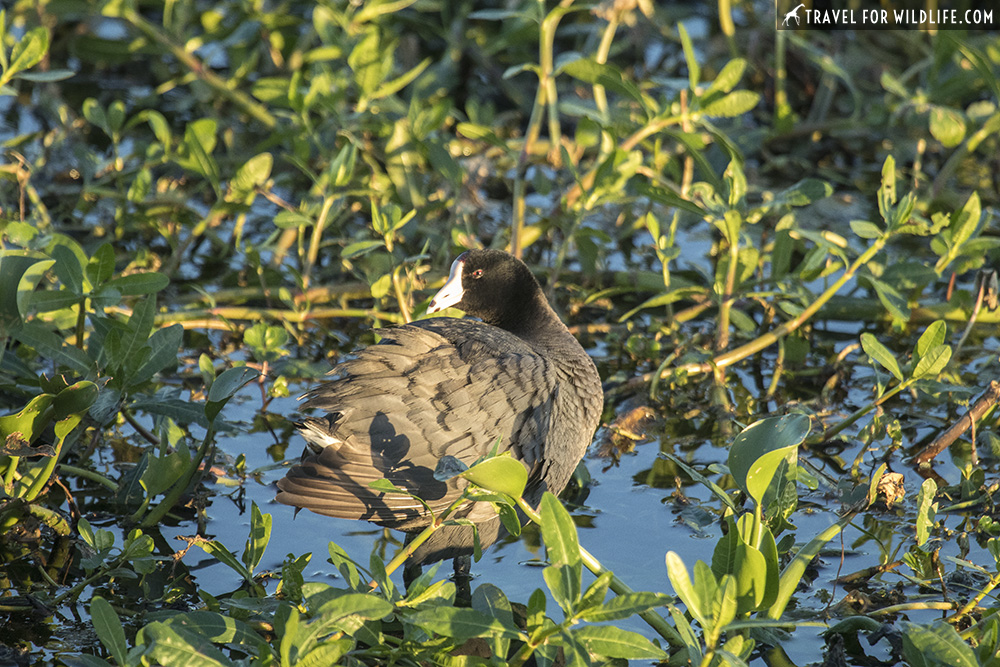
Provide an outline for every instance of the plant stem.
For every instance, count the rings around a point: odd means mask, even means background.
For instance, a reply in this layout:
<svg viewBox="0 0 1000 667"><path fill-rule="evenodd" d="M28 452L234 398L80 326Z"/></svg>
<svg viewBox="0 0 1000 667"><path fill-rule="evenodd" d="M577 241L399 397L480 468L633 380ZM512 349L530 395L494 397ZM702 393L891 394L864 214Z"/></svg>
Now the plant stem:
<svg viewBox="0 0 1000 667"><path fill-rule="evenodd" d="M989 582L976 596L972 598L966 603L953 615L947 619L949 622L956 623L971 612L991 592L1000 584L1000 574L996 574L991 577Z"/></svg>
<svg viewBox="0 0 1000 667"><path fill-rule="evenodd" d="M324 198L320 213L314 226L309 248L302 274L303 283L302 287L304 290L309 288L312 270L318 258L319 250L322 240L323 232L328 222L331 210L337 198L333 196L328 196Z"/></svg>
<svg viewBox="0 0 1000 667"><path fill-rule="evenodd" d="M845 419L831 428L824 431L816 436L807 439L806 444L816 444L826 441L840 433L847 428L855 423L861 418L912 384L913 380L911 379L899 384L879 398L871 403L861 408Z"/></svg>
<svg viewBox="0 0 1000 667"><path fill-rule="evenodd" d="M96 482L113 492L117 492L119 488L118 484L104 476L96 472L61 462L58 466L60 474L69 474Z"/></svg>
<svg viewBox="0 0 1000 667"><path fill-rule="evenodd" d="M605 28L602 34L601 40L594 58L597 63L604 64L606 63L620 19L620 14L612 10L608 19L608 24ZM593 92L595 104L602 117L606 120L608 119L608 105L605 87L603 85L595 83L593 87Z"/></svg>
<svg viewBox="0 0 1000 667"><path fill-rule="evenodd" d="M729 259L726 276L726 280L719 309L716 340L716 350L722 350L729 346L729 335L730 315L735 287L739 251L738 238L726 239L729 246Z"/></svg>

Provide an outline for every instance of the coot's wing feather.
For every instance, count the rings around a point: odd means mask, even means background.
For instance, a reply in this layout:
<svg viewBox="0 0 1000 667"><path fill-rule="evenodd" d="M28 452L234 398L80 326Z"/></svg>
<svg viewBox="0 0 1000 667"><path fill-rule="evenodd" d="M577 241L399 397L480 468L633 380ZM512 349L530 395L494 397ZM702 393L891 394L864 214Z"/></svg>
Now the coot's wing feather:
<svg viewBox="0 0 1000 667"><path fill-rule="evenodd" d="M437 318L385 331L381 343L358 351L356 358L337 366L335 378L306 393L304 408L328 414L325 418L306 420L300 427L312 450L279 481L278 501L337 517L364 519L392 527L413 528L427 522L426 510L411 497L379 494L367 487L370 482L383 478L420 495L436 513L449 505L459 494L464 483L456 479L443 484L432 477L439 458L449 454L469 464L488 452L499 437L501 451L509 450L526 464L533 478L540 474L558 380L547 361L522 340L505 331L471 320ZM493 513L488 506L479 503L470 518L480 521Z"/></svg>

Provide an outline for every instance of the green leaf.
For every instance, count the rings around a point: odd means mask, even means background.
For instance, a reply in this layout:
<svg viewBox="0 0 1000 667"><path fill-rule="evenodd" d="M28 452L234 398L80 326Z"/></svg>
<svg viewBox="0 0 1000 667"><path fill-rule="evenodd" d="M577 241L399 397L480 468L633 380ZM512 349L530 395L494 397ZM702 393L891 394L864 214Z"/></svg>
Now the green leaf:
<svg viewBox="0 0 1000 667"><path fill-rule="evenodd" d="M671 597L662 593L644 592L633 592L618 595L597 607L592 607L579 615L583 620L591 622L601 622L621 620L660 606L665 606L672 601Z"/></svg>
<svg viewBox="0 0 1000 667"><path fill-rule="evenodd" d="M342 250L341 255L342 259L349 259L364 255L373 250L384 247L384 242L377 240L367 240L349 244Z"/></svg>
<svg viewBox="0 0 1000 667"><path fill-rule="evenodd" d="M99 394L98 386L92 382L86 381L80 381L61 390L55 397L52 404L52 420L60 421L71 415L84 413L95 403Z"/></svg>
<svg viewBox="0 0 1000 667"><path fill-rule="evenodd" d="M820 552L825 545L839 533L854 517L854 513L849 513L821 532L806 544L796 551L794 556L782 572L779 581L777 598L767 611L767 618L774 620L780 619L813 558Z"/></svg>
<svg viewBox="0 0 1000 667"><path fill-rule="evenodd" d="M558 499L552 493L546 492L543 497L540 506L542 536L546 547L549 562L553 565L576 565L581 561L577 530L570 514Z"/></svg>
<svg viewBox="0 0 1000 667"><path fill-rule="evenodd" d="M952 348L947 345L937 345L920 358L913 371L913 377L917 379L936 376L945 368L950 360L952 353Z"/></svg>
<svg viewBox="0 0 1000 667"><path fill-rule="evenodd" d="M263 514L254 500L251 509L251 527L242 558L248 570L252 572L259 563L268 544L271 534L272 518L270 514Z"/></svg>
<svg viewBox="0 0 1000 667"><path fill-rule="evenodd" d="M153 272L147 272L127 275L112 279L106 285L115 289L123 296L135 296L151 294L160 291L169 285L169 278L164 274Z"/></svg>
<svg viewBox="0 0 1000 667"><path fill-rule="evenodd" d="M105 111L98 101L94 98L89 98L84 101L82 109L84 117L88 122L100 129L110 136L111 132Z"/></svg>
<svg viewBox="0 0 1000 667"><path fill-rule="evenodd" d="M173 628L161 622L153 622L142 628L137 636L136 643L146 647L143 655L159 664L168 665L183 665L187 667L228 667L232 662L207 638L181 628Z"/></svg>
<svg viewBox="0 0 1000 667"><path fill-rule="evenodd" d="M635 102L642 104L644 100L640 89L632 82L625 79L619 69L606 63L599 63L591 58L578 58L561 66L561 71L588 84L603 86L610 91L628 98Z"/></svg>
<svg viewBox="0 0 1000 667"><path fill-rule="evenodd" d="M568 616L573 616L580 598L582 569L580 564L571 565L555 565L547 567L543 570L543 577L554 599Z"/></svg>
<svg viewBox="0 0 1000 667"><path fill-rule="evenodd" d="M683 23L678 23L677 28L681 42L686 64L688 69L689 87L692 91L696 90L700 81L700 67L698 59L695 53L692 41Z"/></svg>
<svg viewBox="0 0 1000 667"><path fill-rule="evenodd" d="M120 133L125 121L125 104L120 100L115 100L110 103L107 111L108 125L113 136L117 137Z"/></svg>
<svg viewBox="0 0 1000 667"><path fill-rule="evenodd" d="M875 290L880 302L884 305L894 321L905 322L909 320L910 316L910 309L907 300L893 287L868 275L865 279L870 283Z"/></svg>
<svg viewBox="0 0 1000 667"><path fill-rule="evenodd" d="M808 178L797 182L785 189L775 193L774 199L764 205L769 209L780 206L802 207L830 196L834 192L832 187L828 182L818 179Z"/></svg>
<svg viewBox="0 0 1000 667"><path fill-rule="evenodd" d="M572 635L592 653L611 658L635 660L665 660L668 656L666 652L656 646L648 639L638 633L621 629L613 626L583 626L573 631Z"/></svg>
<svg viewBox="0 0 1000 667"><path fill-rule="evenodd" d="M306 591L307 605L312 613L312 620L297 635L297 650L304 653L309 651L325 637L333 632L340 631L355 636L366 622L384 618L392 612L393 605L381 597L369 594L346 592L327 586L317 590L306 584L302 589ZM384 570L376 554L372 561L373 565L377 562L384 576Z"/></svg>
<svg viewBox="0 0 1000 667"><path fill-rule="evenodd" d="M858 237L866 239L874 239L881 238L883 232L876 224L869 221L861 220L851 220L849 224L852 230Z"/></svg>
<svg viewBox="0 0 1000 667"><path fill-rule="evenodd" d="M947 333L947 324L942 320L937 320L928 326L918 340L915 350L918 358L924 357L931 349L943 344L946 339Z"/></svg>
<svg viewBox="0 0 1000 667"><path fill-rule="evenodd" d="M210 422L214 420L228 400L240 389L247 384L260 376L260 371L247 367L236 367L228 369L218 376L209 390L204 410L206 416Z"/></svg>
<svg viewBox="0 0 1000 667"><path fill-rule="evenodd" d="M686 606L689 612L701 625L706 632L711 630L710 622L716 589L714 576L708 566L698 560L695 565L695 574L698 587L693 584L682 560L674 551L668 551L665 558L669 579L676 594ZM711 581L702 576L700 581L698 576L706 571ZM703 565L704 569L700 571L699 564Z"/></svg>
<svg viewBox="0 0 1000 667"><path fill-rule="evenodd" d="M2 251L0 255L0 336L8 335L10 331L20 326L23 316L27 315L27 304L46 271L54 264L54 260L30 256L19 251Z"/></svg>
<svg viewBox="0 0 1000 667"><path fill-rule="evenodd" d="M23 325L14 335L17 340L32 348L43 358L48 359L63 367L82 375L90 373L93 369L93 363L89 357L84 351L65 343L64 339L42 325L32 322Z"/></svg>
<svg viewBox="0 0 1000 667"><path fill-rule="evenodd" d="M419 610L403 619L427 631L452 638L458 641L463 641L473 637L482 637L497 635L512 639L520 639L520 633L512 627L507 627L496 618L491 618L473 609L444 606L438 606Z"/></svg>
<svg viewBox="0 0 1000 667"><path fill-rule="evenodd" d="M964 642L953 626L940 620L927 625L903 622L903 655L909 664L930 667L978 667L979 663L972 648Z"/></svg>
<svg viewBox="0 0 1000 667"><path fill-rule="evenodd" d="M508 455L503 455L484 460L461 472L459 476L487 490L505 494L517 499L523 494L527 481L527 472L523 464Z"/></svg>
<svg viewBox="0 0 1000 667"><path fill-rule="evenodd" d="M54 69L42 72L27 72L19 74L18 78L28 81L47 83L65 80L76 75L75 70L65 69Z"/></svg>
<svg viewBox="0 0 1000 667"><path fill-rule="evenodd" d="M915 525L917 546L921 546L929 540L930 531L934 524L938 504L933 502L937 491L937 483L930 478L923 481L917 500L917 511Z"/></svg>
<svg viewBox="0 0 1000 667"><path fill-rule="evenodd" d="M728 62L719 73L706 92L706 95L716 92L729 93L742 78L747 66L747 61L742 58L734 58Z"/></svg>
<svg viewBox="0 0 1000 667"><path fill-rule="evenodd" d="M86 267L86 274L92 285L96 288L111 279L114 273L115 263L116 258L114 250L110 243L103 243L94 253L90 259Z"/></svg>
<svg viewBox="0 0 1000 667"><path fill-rule="evenodd" d="M271 649L267 642L244 622L216 612L206 611L196 611L185 613L179 613L172 616L163 623L177 630L192 632L212 640L213 642L248 647L253 647L258 658L264 659L270 654Z"/></svg>
<svg viewBox="0 0 1000 667"><path fill-rule="evenodd" d="M980 199L977 191L973 193L963 207L953 214L949 228L951 247L956 249L971 238L978 226L982 216Z"/></svg>
<svg viewBox="0 0 1000 667"><path fill-rule="evenodd" d="M221 191L220 186L221 178L219 168L217 163L211 154L214 149L216 141L215 133L217 125L213 119L201 119L191 122L186 126L183 144L187 149L188 160L184 162L183 166L205 177L216 192L216 197L221 198Z"/></svg>
<svg viewBox="0 0 1000 667"><path fill-rule="evenodd" d="M248 582L252 582L252 574L236 557L225 545L216 540L200 540L194 543L207 553L232 569Z"/></svg>
<svg viewBox="0 0 1000 667"><path fill-rule="evenodd" d="M732 593L736 612L745 613L759 609L765 602L767 590L767 561L762 553L757 549L745 543L741 542L737 545L736 554L737 569L731 575L735 584L735 589Z"/></svg>
<svg viewBox="0 0 1000 667"><path fill-rule="evenodd" d="M966 124L962 114L953 109L938 106L931 108L930 119L930 132L945 148L951 148L960 144L965 137L966 131Z"/></svg>
<svg viewBox="0 0 1000 667"><path fill-rule="evenodd" d="M758 503L762 502L765 493L775 479L783 461L792 461L796 456L798 447L811 430L810 418L800 413L762 419L747 427L735 438L729 452L728 463L730 471L737 485Z"/></svg>
<svg viewBox="0 0 1000 667"><path fill-rule="evenodd" d="M145 469L141 471L140 484L150 499L164 492L181 479L187 468L189 462L178 452L174 451L161 456L151 455L145 456Z"/></svg>
<svg viewBox="0 0 1000 667"><path fill-rule="evenodd" d="M29 69L40 62L48 49L49 43L49 33L45 27L37 27L30 30L19 40L14 43L4 77L9 78L19 72Z"/></svg>
<svg viewBox="0 0 1000 667"><path fill-rule="evenodd" d="M175 324L168 327L157 330L149 338L147 343L152 352L145 360L133 373L129 379L128 387L136 387L151 379L155 374L176 363L179 349L183 341L184 332L183 325Z"/></svg>
<svg viewBox="0 0 1000 667"><path fill-rule="evenodd" d="M904 377L898 362L892 353L880 342L872 334L864 333L860 336L862 347L866 354L889 372L900 381L903 381Z"/></svg>
<svg viewBox="0 0 1000 667"><path fill-rule="evenodd" d="M56 290L37 291L30 294L27 299L25 305L27 310L42 313L50 312L69 308L79 303L83 297L78 296L66 289Z"/></svg>
<svg viewBox="0 0 1000 667"><path fill-rule="evenodd" d="M82 296L84 292L84 270L77 256L68 245L59 244L54 246L51 251L51 256L56 262L51 268L65 288L77 296Z"/></svg>
<svg viewBox="0 0 1000 667"><path fill-rule="evenodd" d="M264 185L270 176L273 165L273 156L269 153L262 153L255 156L239 167L234 176L230 181L231 195L235 200L244 200L252 195L256 187Z"/></svg>
<svg viewBox="0 0 1000 667"><path fill-rule="evenodd" d="M124 667L126 663L126 657L128 650L125 634L120 620L113 608L104 598L95 595L91 601L89 613L95 630L100 641L118 665Z"/></svg>
<svg viewBox="0 0 1000 667"><path fill-rule="evenodd" d="M121 343L120 356L117 360L125 370L131 373L138 369L150 351L147 343L153 326L156 310L156 302L155 298L137 300L128 322L128 332L124 334Z"/></svg>
<svg viewBox="0 0 1000 667"><path fill-rule="evenodd" d="M516 627L514 621L511 603L501 589L489 583L484 583L477 587L472 596L471 602L472 608L488 617L492 617L508 628ZM486 638L490 644L494 655L507 656L510 643L508 638L494 635Z"/></svg>
<svg viewBox="0 0 1000 667"><path fill-rule="evenodd" d="M747 90L739 90L730 93L719 99L708 103L700 110L704 116L735 117L748 112L757 106L761 96L755 92Z"/></svg>

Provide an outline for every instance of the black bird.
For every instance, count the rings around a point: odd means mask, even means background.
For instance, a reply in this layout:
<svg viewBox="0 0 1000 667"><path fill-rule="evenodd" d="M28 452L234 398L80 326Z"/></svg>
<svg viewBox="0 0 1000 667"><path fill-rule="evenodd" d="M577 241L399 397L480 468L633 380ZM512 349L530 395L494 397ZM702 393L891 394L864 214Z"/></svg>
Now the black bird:
<svg viewBox="0 0 1000 667"><path fill-rule="evenodd" d="M495 443L523 463L529 475L525 498L536 507L545 489L556 494L564 488L592 440L602 412L603 394L595 364L549 305L537 280L523 262L500 250L468 250L454 261L447 282L431 301L429 314L454 306L481 320L437 317L381 331L382 340L330 371L334 377L305 393L304 408L320 414L298 425L309 449L278 483L278 502L336 517L363 520L412 533L429 525L431 515L412 498L373 491L368 483L384 478L422 498L438 513L460 496L466 482L458 477L442 483L432 476L440 458L450 454L468 465L491 451ZM437 531L411 558L416 563L458 557L472 553L472 527L450 526ZM488 503L471 503L451 516L476 523L483 548L504 535L499 517Z"/></svg>

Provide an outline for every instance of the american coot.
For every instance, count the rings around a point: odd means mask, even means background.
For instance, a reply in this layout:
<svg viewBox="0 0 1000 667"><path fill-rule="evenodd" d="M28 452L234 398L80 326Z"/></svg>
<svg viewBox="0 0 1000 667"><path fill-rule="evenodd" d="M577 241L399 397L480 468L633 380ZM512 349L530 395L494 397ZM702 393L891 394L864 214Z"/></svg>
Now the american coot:
<svg viewBox="0 0 1000 667"><path fill-rule="evenodd" d="M499 250L470 250L454 260L448 280L429 305L430 314L454 306L479 319L431 318L380 332L382 340L332 370L333 377L306 393L304 407L319 415L305 419L297 426L309 445L302 459L278 483L277 501L330 516L363 520L412 533L428 525L431 515L412 498L374 492L368 483L384 478L422 498L436 513L451 504L464 489L465 480L436 481L432 474L442 456L451 455L469 465L490 451L499 438L501 451L509 451L526 466L529 478L525 498L536 507L545 490L559 494L591 442L602 412L603 396L599 376L592 360L551 308L534 276L523 262ZM471 553L472 527L454 526L439 531L413 555L414 562L439 560ZM451 516L476 522L484 548L503 535L500 519L488 503L472 503Z"/></svg>

